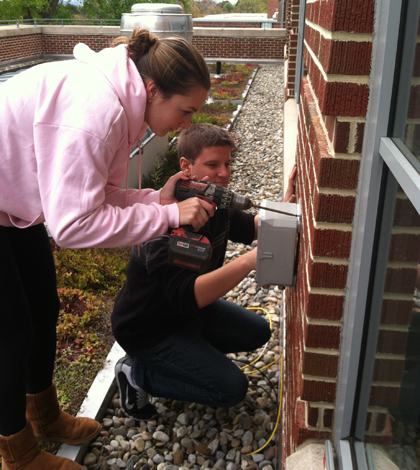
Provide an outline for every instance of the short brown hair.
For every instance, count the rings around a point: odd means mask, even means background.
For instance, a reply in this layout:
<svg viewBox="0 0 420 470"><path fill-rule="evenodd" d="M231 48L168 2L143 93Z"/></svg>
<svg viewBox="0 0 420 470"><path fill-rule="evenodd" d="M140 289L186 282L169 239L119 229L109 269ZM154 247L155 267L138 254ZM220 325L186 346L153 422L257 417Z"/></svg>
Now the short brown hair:
<svg viewBox="0 0 420 470"><path fill-rule="evenodd" d="M178 154L179 158L184 158L193 163L195 163L195 161L205 147L220 147L229 146L232 152L235 148L235 144L229 133L224 129L215 125L204 123L198 123L193 125L187 130L182 130L178 138Z"/></svg>
<svg viewBox="0 0 420 470"><path fill-rule="evenodd" d="M155 83L164 99L168 99L177 94L186 96L195 88L200 87L209 90L211 85L209 71L205 61L197 49L184 39L179 37L159 38L144 28L135 28L130 38L122 37L116 38L111 45L115 46L124 43L142 78L146 85L150 80Z"/></svg>

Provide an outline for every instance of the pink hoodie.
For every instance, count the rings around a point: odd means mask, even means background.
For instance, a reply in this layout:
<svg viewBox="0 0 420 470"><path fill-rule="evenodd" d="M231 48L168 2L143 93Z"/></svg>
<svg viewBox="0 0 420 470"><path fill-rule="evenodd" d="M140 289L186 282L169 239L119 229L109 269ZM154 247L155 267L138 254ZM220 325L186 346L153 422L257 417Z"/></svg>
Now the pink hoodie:
<svg viewBox="0 0 420 470"><path fill-rule="evenodd" d="M59 245L72 248L125 246L138 244L166 232L169 227L179 227L179 211L176 204L159 206L159 192L151 190L121 190L127 167L130 149L136 145L147 129L144 119L146 92L141 78L124 45L94 53L84 44L78 44L74 49L75 60L43 64L17 75L0 86L0 225L23 228L46 221L51 234Z"/></svg>

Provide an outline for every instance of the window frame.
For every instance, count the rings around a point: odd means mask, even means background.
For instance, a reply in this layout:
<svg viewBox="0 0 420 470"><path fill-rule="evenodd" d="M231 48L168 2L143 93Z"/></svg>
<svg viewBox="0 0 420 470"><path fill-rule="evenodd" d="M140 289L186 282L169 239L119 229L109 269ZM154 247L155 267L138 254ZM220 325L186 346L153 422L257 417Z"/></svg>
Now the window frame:
<svg viewBox="0 0 420 470"><path fill-rule="evenodd" d="M354 420L356 408L362 409L360 405L366 401L366 396L356 396L360 370L359 366L364 346L370 339L365 337L366 307L368 301L371 270L376 230L372 220L377 220L384 163L379 154L380 138L387 136L391 106L391 100L394 78L402 0L383 0L376 3L375 22L372 50L372 65L369 108L367 113L354 220L352 242L349 263L343 319L339 373L337 383L336 403L333 438L340 469L348 468L348 452L344 451L350 437L363 441L367 407L363 424L360 419Z"/></svg>
<svg viewBox="0 0 420 470"><path fill-rule="evenodd" d="M370 463L365 458L364 436L375 360L386 274L397 190L399 184L418 212L420 212L420 165L401 139L386 137L390 135L404 136L414 59L413 35L417 36L417 31L420 8L420 0L388 0L376 3L376 16L372 55L371 94L366 123L359 183L348 277L340 360L340 370L337 385L336 414L334 426L334 440L340 469L355 468L365 468ZM401 31L405 42L400 62L397 56ZM403 12L404 27L400 19ZM376 220L377 224L368 224L372 220Z"/></svg>

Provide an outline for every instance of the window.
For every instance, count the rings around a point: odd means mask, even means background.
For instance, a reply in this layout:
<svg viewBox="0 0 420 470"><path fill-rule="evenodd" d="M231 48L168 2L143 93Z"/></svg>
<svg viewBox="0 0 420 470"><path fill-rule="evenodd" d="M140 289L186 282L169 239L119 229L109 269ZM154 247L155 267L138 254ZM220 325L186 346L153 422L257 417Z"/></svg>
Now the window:
<svg viewBox="0 0 420 470"><path fill-rule="evenodd" d="M379 460L390 459L400 468L419 468L420 430L420 183L420 49L418 45L420 12L420 0L384 0L376 3L375 37L371 81L371 100L367 118L355 220L343 333L342 351L337 396L334 440L341 468L353 468L354 464L366 466L372 456L379 466ZM362 441L369 444L369 457L360 452Z"/></svg>

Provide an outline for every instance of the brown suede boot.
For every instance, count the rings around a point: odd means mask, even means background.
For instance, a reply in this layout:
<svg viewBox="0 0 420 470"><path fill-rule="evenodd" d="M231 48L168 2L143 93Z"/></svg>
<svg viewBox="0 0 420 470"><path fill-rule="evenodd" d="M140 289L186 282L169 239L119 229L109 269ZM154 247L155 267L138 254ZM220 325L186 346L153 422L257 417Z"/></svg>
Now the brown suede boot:
<svg viewBox="0 0 420 470"><path fill-rule="evenodd" d="M28 422L26 427L18 433L9 437L0 436L0 454L2 457L2 466L3 470L83 470L80 465L68 459L56 456L40 450L31 426Z"/></svg>
<svg viewBox="0 0 420 470"><path fill-rule="evenodd" d="M55 384L53 382L51 387L45 391L37 394L26 395L26 419L31 423L35 436L39 440L66 443L72 445L77 445L92 440L100 432L100 424L95 420L88 418L76 418L62 411L58 401Z"/></svg>

